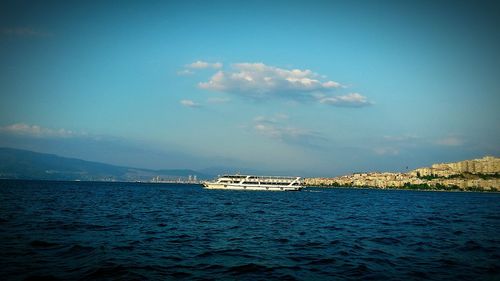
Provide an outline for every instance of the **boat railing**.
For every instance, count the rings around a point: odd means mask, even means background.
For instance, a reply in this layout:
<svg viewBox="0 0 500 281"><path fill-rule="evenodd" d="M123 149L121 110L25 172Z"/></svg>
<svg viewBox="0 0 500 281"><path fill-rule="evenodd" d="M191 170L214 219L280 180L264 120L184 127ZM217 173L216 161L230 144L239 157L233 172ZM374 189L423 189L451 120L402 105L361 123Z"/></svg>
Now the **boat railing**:
<svg viewBox="0 0 500 281"><path fill-rule="evenodd" d="M266 176L248 175L223 175L219 178L223 178L242 179L278 179L295 180L299 179L302 177L292 176Z"/></svg>

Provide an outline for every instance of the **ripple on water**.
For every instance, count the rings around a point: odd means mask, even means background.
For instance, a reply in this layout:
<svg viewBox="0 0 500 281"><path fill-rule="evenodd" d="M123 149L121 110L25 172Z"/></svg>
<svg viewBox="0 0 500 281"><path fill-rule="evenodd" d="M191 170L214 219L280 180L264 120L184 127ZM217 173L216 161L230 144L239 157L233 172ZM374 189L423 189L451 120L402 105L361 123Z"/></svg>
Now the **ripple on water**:
<svg viewBox="0 0 500 281"><path fill-rule="evenodd" d="M398 239L391 237L375 237L377 238L373 238L369 240L378 244L385 245L396 245L401 243L402 242Z"/></svg>
<svg viewBox="0 0 500 281"><path fill-rule="evenodd" d="M225 271L228 273L236 276L251 273L258 273L260 274L273 272L271 268L263 265L252 263L248 263L246 264L230 267Z"/></svg>
<svg viewBox="0 0 500 281"><path fill-rule="evenodd" d="M31 242L30 241L30 246L34 248L39 248L37 249L46 248L53 248L60 247L61 245L57 243L55 243L39 240L35 240Z"/></svg>
<svg viewBox="0 0 500 281"><path fill-rule="evenodd" d="M480 244L477 242L473 240L469 240L465 242L465 244L461 247L459 247L459 250L466 252L479 252L490 253L494 253L496 252L494 251L499 249L496 247L492 247L488 248L484 247Z"/></svg>
<svg viewBox="0 0 500 281"><path fill-rule="evenodd" d="M129 267L111 262L107 262L97 268L89 270L82 278L81 280L101 280L105 279L112 280L122 279L133 280L143 280L147 279L147 277L136 272L135 272Z"/></svg>
<svg viewBox="0 0 500 281"><path fill-rule="evenodd" d="M333 258L322 258L318 259L308 262L307 265L331 265L335 263L337 261Z"/></svg>
<svg viewBox="0 0 500 281"><path fill-rule="evenodd" d="M82 246L78 244L72 246L59 254L63 258L69 258L81 256L86 256L90 255L95 252L96 248L94 247L86 246Z"/></svg>
<svg viewBox="0 0 500 281"><path fill-rule="evenodd" d="M52 281L63 280L56 277L57 276L49 275L29 275L28 277L24 278L24 281Z"/></svg>
<svg viewBox="0 0 500 281"><path fill-rule="evenodd" d="M342 276L343 275L347 277L359 279L357 278L366 278L372 271L366 264L362 263L350 268L342 272Z"/></svg>

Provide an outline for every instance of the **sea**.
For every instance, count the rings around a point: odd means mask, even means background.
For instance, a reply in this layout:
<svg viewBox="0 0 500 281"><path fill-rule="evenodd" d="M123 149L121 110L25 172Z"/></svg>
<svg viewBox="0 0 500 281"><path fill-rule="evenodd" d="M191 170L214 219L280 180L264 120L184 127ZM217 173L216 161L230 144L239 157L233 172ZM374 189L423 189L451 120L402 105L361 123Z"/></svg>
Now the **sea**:
<svg viewBox="0 0 500 281"><path fill-rule="evenodd" d="M0 279L5 280L500 280L500 193L444 192L335 188L306 188L299 192L287 192L204 190L201 185L129 183L29 181L0 180Z"/></svg>

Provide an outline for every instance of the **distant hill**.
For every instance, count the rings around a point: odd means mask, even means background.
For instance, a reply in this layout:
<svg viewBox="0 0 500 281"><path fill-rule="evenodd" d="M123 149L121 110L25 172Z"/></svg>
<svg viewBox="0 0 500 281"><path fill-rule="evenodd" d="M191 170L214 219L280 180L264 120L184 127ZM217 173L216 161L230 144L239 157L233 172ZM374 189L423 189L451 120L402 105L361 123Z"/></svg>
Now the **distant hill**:
<svg viewBox="0 0 500 281"><path fill-rule="evenodd" d="M185 180L190 176L195 176L199 179L206 179L213 176L187 169L157 170L124 167L107 164L57 156L58 155L40 153L24 150L8 148L0 148L0 178L7 179L27 179L60 180L105 181L149 181L154 178L166 180L174 180L179 178Z"/></svg>

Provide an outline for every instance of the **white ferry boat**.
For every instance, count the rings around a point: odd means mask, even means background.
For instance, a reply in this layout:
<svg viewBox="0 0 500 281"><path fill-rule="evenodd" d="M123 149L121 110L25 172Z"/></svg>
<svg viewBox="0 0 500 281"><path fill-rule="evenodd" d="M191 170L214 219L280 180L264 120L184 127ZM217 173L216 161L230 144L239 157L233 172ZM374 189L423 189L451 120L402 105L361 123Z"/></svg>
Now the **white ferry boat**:
<svg viewBox="0 0 500 281"><path fill-rule="evenodd" d="M244 175L235 174L237 175L223 175L213 181L202 182L205 189L217 189L240 190L258 190L281 191L300 191L303 187L303 180L299 177L266 176Z"/></svg>

